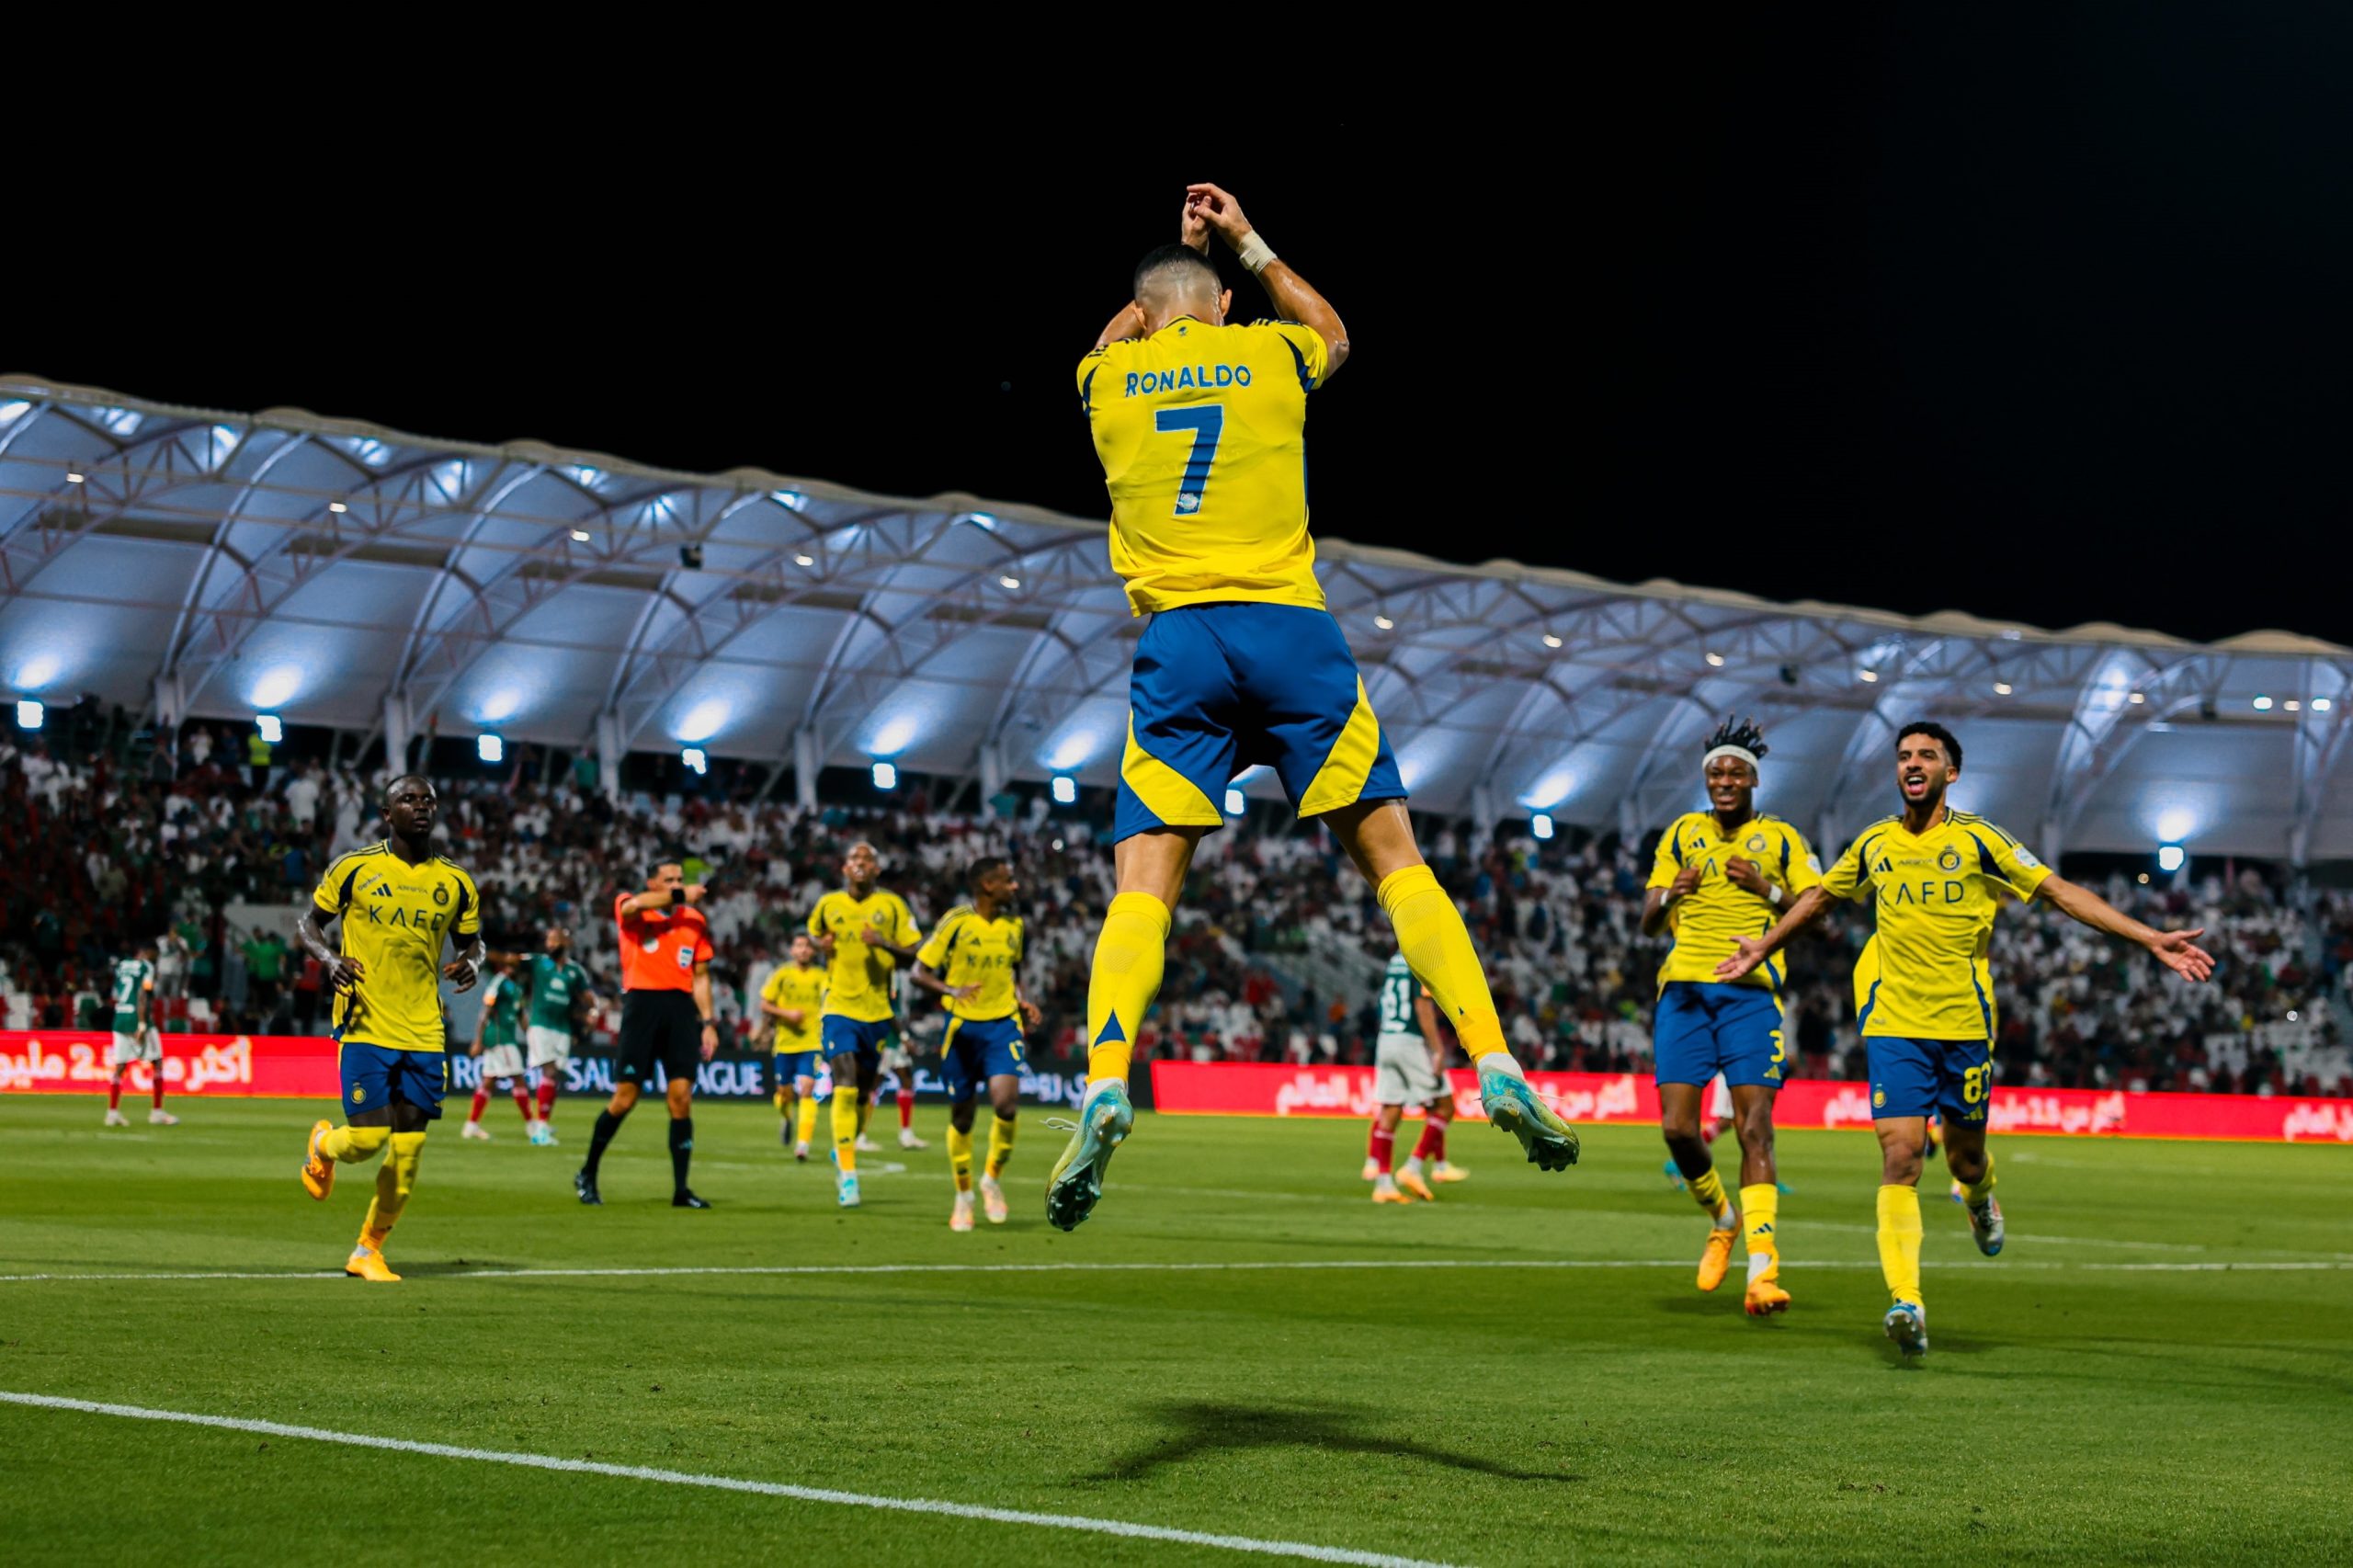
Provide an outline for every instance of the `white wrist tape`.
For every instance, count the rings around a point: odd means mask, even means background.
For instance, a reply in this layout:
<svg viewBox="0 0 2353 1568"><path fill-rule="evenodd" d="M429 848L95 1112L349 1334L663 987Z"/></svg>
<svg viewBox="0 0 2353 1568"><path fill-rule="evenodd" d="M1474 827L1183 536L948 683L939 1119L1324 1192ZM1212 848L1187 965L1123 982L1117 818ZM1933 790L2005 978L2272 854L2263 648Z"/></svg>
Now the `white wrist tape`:
<svg viewBox="0 0 2353 1568"><path fill-rule="evenodd" d="M1771 906L1778 908L1784 903L1784 891L1779 885L1768 883L1767 900Z"/></svg>
<svg viewBox="0 0 2353 1568"><path fill-rule="evenodd" d="M1245 234L1238 251L1239 259L1245 267L1255 275L1262 271L1264 267L1279 258L1255 229Z"/></svg>

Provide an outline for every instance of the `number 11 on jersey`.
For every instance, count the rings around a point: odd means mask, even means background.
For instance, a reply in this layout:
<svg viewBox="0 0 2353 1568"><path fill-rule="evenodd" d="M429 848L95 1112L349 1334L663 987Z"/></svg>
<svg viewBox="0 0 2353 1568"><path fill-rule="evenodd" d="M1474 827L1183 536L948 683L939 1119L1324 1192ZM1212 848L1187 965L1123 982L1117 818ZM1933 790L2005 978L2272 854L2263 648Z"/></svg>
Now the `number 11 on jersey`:
<svg viewBox="0 0 2353 1568"><path fill-rule="evenodd" d="M1199 511L1221 439L1225 410L1222 404L1213 403L1159 409L1155 415L1155 429L1165 433L1192 431L1194 439L1174 507L1175 515L1184 517Z"/></svg>

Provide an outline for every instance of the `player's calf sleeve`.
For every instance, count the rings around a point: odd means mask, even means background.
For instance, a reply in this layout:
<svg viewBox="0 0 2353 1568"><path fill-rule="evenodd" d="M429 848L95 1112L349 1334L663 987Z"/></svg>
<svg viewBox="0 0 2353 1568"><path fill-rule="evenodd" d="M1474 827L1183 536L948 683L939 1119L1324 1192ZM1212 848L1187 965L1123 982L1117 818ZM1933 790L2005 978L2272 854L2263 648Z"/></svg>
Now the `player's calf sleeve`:
<svg viewBox="0 0 2353 1568"><path fill-rule="evenodd" d="M772 1102L780 1117L784 1114L786 1107L787 1090L780 1086L772 1095Z"/></svg>
<svg viewBox="0 0 2353 1568"><path fill-rule="evenodd" d="M583 1166L593 1181L600 1165L602 1154L617 1132L624 1118L614 1113L608 1108L599 1111L593 1128L589 1148Z"/></svg>
<svg viewBox="0 0 2353 1568"><path fill-rule="evenodd" d="M688 1187L688 1175L693 1146L693 1120L688 1118L673 1118L669 1123L668 1144L674 1173L674 1190L683 1191Z"/></svg>
<svg viewBox="0 0 2353 1568"><path fill-rule="evenodd" d="M1985 1169L1977 1182L1960 1181L1964 1203L1972 1207L1983 1205L1991 1195L1995 1183L1993 1154L1989 1151L1985 1155Z"/></svg>
<svg viewBox="0 0 2353 1568"><path fill-rule="evenodd" d="M831 1097L831 1120L837 1167L844 1172L854 1172L856 1165L856 1143L861 1119L862 1097L855 1085L835 1087Z"/></svg>
<svg viewBox="0 0 2353 1568"><path fill-rule="evenodd" d="M160 1062L154 1068L151 1093L153 1108L160 1109L164 1102L165 1091L165 1083ZM1990 1186L1990 1154L1988 1181Z"/></svg>
<svg viewBox="0 0 2353 1568"><path fill-rule="evenodd" d="M521 1113L527 1121L532 1119L533 1108L530 1089L527 1082L519 1078L512 1082L512 1096Z"/></svg>
<svg viewBox="0 0 2353 1568"><path fill-rule="evenodd" d="M970 1131L956 1127L951 1121L947 1135L947 1144L955 1190L961 1193L969 1192L972 1187L972 1164L973 1156Z"/></svg>
<svg viewBox="0 0 2353 1568"><path fill-rule="evenodd" d="M1915 1187L1892 1184L1880 1187L1877 1202L1878 1222L1877 1244L1884 1278L1893 1301L1921 1304L1919 1261L1923 1236L1923 1222Z"/></svg>
<svg viewBox="0 0 2353 1568"><path fill-rule="evenodd" d="M987 1174L993 1177L1000 1175L1007 1163L1014 1146L1017 1126L1016 1119L995 1115L992 1125L986 1164Z"/></svg>
<svg viewBox="0 0 2353 1568"><path fill-rule="evenodd" d="M804 1094L799 1096L796 1108L796 1142L806 1145L812 1142L815 1127L818 1106L813 1095Z"/></svg>
<svg viewBox="0 0 2353 1568"><path fill-rule="evenodd" d="M1391 1170L1394 1160L1395 1129L1383 1129L1376 1120L1370 1131L1368 1142L1368 1159L1384 1171Z"/></svg>
<svg viewBox="0 0 2353 1568"><path fill-rule="evenodd" d="M109 1085L109 1108L119 1110L124 1085L122 1078L117 1078Z"/></svg>
<svg viewBox="0 0 2353 1568"><path fill-rule="evenodd" d="M490 1090L489 1084L486 1078L477 1088L472 1099L469 1121L478 1123L487 1107Z"/></svg>
<svg viewBox="0 0 2353 1568"><path fill-rule="evenodd" d="M1440 1114L1434 1106L1427 1113L1418 1139L1412 1152L1412 1158L1442 1163L1445 1156L1445 1142L1449 1119Z"/></svg>
<svg viewBox="0 0 2353 1568"><path fill-rule="evenodd" d="M911 1130L913 1111L915 1102L915 1096L912 1087L904 1085L896 1091L896 1103L902 1131Z"/></svg>
<svg viewBox="0 0 2353 1568"><path fill-rule="evenodd" d="M1454 1028L1474 1065L1492 1053L1507 1052L1499 1018L1481 964L1459 911L1428 867L1418 865L1393 871L1377 888L1377 899L1392 922L1401 952Z"/></svg>
<svg viewBox="0 0 2353 1568"><path fill-rule="evenodd" d="M1718 1171L1712 1165L1699 1176L1688 1178L1690 1192L1706 1214L1720 1221L1729 1215L1732 1207Z"/></svg>
<svg viewBox="0 0 2353 1568"><path fill-rule="evenodd" d="M1751 1282L1779 1268L1778 1243L1776 1231L1779 1190L1773 1182L1744 1186L1739 1191L1739 1205L1745 1226L1745 1237L1748 1257L1748 1277Z"/></svg>
<svg viewBox="0 0 2353 1568"><path fill-rule="evenodd" d="M550 1075L542 1078L537 1091L537 1106L539 1117L542 1121L551 1119L552 1108L557 1096L557 1085L553 1077Z"/></svg>
<svg viewBox="0 0 2353 1568"><path fill-rule="evenodd" d="M1150 894L1133 892L1118 894L1109 904L1092 958L1087 1005L1088 1075L1090 1084L1106 1080L1127 1081L1135 1040L1144 1015L1156 995L1165 972L1165 945L1171 924L1170 907Z"/></svg>
<svg viewBox="0 0 2353 1568"><path fill-rule="evenodd" d="M322 1153L340 1163L358 1163L372 1157L384 1149L392 1134L388 1127L344 1127L334 1128L319 1141L319 1149Z"/></svg>

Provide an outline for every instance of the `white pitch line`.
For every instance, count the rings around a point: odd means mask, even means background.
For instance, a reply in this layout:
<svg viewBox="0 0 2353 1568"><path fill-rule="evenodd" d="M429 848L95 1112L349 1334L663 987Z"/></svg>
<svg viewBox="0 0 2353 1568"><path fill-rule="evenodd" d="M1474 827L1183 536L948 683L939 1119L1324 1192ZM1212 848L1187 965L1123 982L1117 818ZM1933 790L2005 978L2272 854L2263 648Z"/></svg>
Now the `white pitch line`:
<svg viewBox="0 0 2353 1568"><path fill-rule="evenodd" d="M616 1278L971 1275L1154 1272L1184 1273L1330 1270L1506 1269L1553 1270L1690 1268L1689 1258L1667 1259L1417 1259L1115 1262L1069 1262L1022 1264L891 1264L818 1266L711 1266L486 1268L411 1277L414 1283L456 1280ZM1935 1268L2156 1272L2298 1272L2353 1270L2353 1261L2283 1261L2085 1262L2029 1258L1928 1260ZM324 1281L347 1278L342 1272L194 1271L142 1273L100 1272L0 1275L0 1282L258 1280L263 1281ZM1804 1271L1878 1269L1876 1260L1785 1261L1783 1267Z"/></svg>
<svg viewBox="0 0 2353 1568"><path fill-rule="evenodd" d="M0 1391L0 1403L207 1427L376 1449L780 1497L799 1501L1021 1525L1220 1549L1245 1553L1380 1568L1447 1568L1441 1563L1359 1550L1209 1533L1116 1520L992 1507L938 1500L892 1497L662 1469L409 1440L256 1420Z"/></svg>

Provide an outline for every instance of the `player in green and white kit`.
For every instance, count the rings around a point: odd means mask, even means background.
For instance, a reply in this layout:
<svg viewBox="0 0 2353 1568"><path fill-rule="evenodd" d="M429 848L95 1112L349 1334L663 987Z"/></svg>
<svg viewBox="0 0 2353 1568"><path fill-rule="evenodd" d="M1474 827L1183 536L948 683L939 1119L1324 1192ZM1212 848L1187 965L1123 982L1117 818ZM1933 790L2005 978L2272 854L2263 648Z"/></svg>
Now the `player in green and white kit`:
<svg viewBox="0 0 2353 1568"><path fill-rule="evenodd" d="M530 965L531 990L527 1033L529 1066L540 1074L537 1094L537 1115L529 1138L534 1144L550 1147L557 1143L551 1126L552 1108L568 1069L578 1020L602 1009L602 1003L593 991L588 975L570 956L570 932L563 926L551 926L545 934L543 952L533 959Z"/></svg>
<svg viewBox="0 0 2353 1568"><path fill-rule="evenodd" d="M162 1109L165 1089L162 1053L153 1015L156 945L144 941L132 957L119 960L115 967L113 1035L107 1062L113 1072L109 1085L109 1107L104 1124L110 1127L130 1125L119 1108L129 1071L134 1063L148 1063L153 1080L153 1106L148 1121L153 1125L176 1125L178 1119Z"/></svg>
<svg viewBox="0 0 2353 1568"><path fill-rule="evenodd" d="M470 1054L480 1061L481 1075L462 1137L487 1142L491 1135L480 1125L494 1081L513 1096L533 1142L535 1123L520 1042L521 990L514 955L500 955L493 960L493 971L483 989L479 1028Z"/></svg>
<svg viewBox="0 0 2353 1568"><path fill-rule="evenodd" d="M1434 1151L1443 1167L1443 1134L1451 1116L1452 1099L1443 1077L1444 1051L1429 991L1417 980L1402 953L1392 955L1383 977L1379 1002L1379 1033L1376 1043L1375 1115L1370 1137L1363 1178L1373 1182L1375 1203L1407 1203L1414 1198L1435 1200L1424 1167L1424 1155ZM1427 1119L1422 1141L1402 1172L1392 1176L1395 1137L1406 1106L1424 1106ZM1461 1179L1461 1174L1446 1173L1438 1179Z"/></svg>

